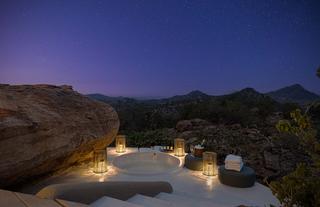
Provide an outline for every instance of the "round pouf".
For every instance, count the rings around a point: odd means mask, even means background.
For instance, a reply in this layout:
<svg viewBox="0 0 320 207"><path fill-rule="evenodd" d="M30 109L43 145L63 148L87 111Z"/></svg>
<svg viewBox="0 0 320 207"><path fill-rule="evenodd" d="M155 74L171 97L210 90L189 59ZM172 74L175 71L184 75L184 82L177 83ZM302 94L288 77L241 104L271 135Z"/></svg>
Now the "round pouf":
<svg viewBox="0 0 320 207"><path fill-rule="evenodd" d="M203 159L201 158L196 157L191 154L187 154L185 157L185 167L191 170L198 171L202 171L203 161Z"/></svg>
<svg viewBox="0 0 320 207"><path fill-rule="evenodd" d="M220 166L218 171L218 175L220 182L226 185L235 187L244 188L250 187L254 185L256 179L255 172L252 168L244 166L243 167L240 172L231 170L227 170L223 164L222 166Z"/></svg>

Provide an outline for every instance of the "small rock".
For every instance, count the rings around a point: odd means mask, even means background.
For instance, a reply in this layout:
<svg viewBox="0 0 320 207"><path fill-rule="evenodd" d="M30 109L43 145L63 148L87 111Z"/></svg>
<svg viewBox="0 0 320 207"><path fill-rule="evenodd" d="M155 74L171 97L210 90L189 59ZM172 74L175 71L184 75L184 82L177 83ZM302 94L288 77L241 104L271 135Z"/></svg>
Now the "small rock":
<svg viewBox="0 0 320 207"><path fill-rule="evenodd" d="M268 151L264 151L263 154L263 156L266 170L267 169L273 170L275 171L279 171L280 169L280 162L279 155Z"/></svg>
<svg viewBox="0 0 320 207"><path fill-rule="evenodd" d="M183 121L179 121L176 126L177 131L180 132L186 131L188 130L192 130L192 124L190 120L181 120Z"/></svg>

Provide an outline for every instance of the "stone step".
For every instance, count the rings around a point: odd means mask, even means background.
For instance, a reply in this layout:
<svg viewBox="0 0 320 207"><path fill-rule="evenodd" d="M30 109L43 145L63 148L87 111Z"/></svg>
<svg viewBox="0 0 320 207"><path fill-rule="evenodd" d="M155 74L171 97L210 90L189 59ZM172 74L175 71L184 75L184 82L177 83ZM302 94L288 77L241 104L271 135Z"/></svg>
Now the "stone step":
<svg viewBox="0 0 320 207"><path fill-rule="evenodd" d="M103 197L90 204L90 207L144 207L141 205L139 205L117 199L105 196L103 196Z"/></svg>
<svg viewBox="0 0 320 207"><path fill-rule="evenodd" d="M145 196L143 195L138 194L134 196L127 200L128 202L144 206L149 207L183 207L180 205L176 204L172 202L167 202L169 201L162 200L152 197Z"/></svg>
<svg viewBox="0 0 320 207"><path fill-rule="evenodd" d="M81 203L78 203L74 202L58 199L56 199L54 200L62 206L65 207L87 207L89 206Z"/></svg>
<svg viewBox="0 0 320 207"><path fill-rule="evenodd" d="M175 195L186 197L193 200L210 202L214 201L215 205L218 206L236 206L241 204L244 205L253 206L257 206L253 202L246 200L240 197L221 190L219 190L217 189L210 193L210 199L208 198L202 197L198 197L191 194L185 192L175 191L174 194Z"/></svg>
<svg viewBox="0 0 320 207"><path fill-rule="evenodd" d="M156 198L174 203L178 204L182 206L189 207L199 206L204 207L226 207L235 206L235 204L232 204L222 203L219 201L215 201L204 198L199 198L188 195L181 195L173 194L161 193L157 195Z"/></svg>
<svg viewBox="0 0 320 207"><path fill-rule="evenodd" d="M16 194L10 191L2 190L0 190L0 206L6 207L4 206L17 207L25 207L25 204L18 198Z"/></svg>
<svg viewBox="0 0 320 207"><path fill-rule="evenodd" d="M8 191L4 190L0 190L0 207L88 207L88 205L83 204L59 199L53 200L40 198L34 195L30 194L26 194L15 192Z"/></svg>
<svg viewBox="0 0 320 207"><path fill-rule="evenodd" d="M28 194L16 193L17 196L26 206L31 207L62 207L58 203L53 200L47 199L43 199L30 194Z"/></svg>

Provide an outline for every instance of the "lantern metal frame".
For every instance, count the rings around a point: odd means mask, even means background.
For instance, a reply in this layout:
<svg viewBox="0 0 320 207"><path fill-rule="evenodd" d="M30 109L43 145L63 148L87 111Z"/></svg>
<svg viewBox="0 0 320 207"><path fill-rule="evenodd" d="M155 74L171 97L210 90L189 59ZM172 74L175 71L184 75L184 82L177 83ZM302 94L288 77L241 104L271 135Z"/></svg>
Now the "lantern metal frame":
<svg viewBox="0 0 320 207"><path fill-rule="evenodd" d="M185 156L185 140L180 138L176 138L175 140L174 138L174 155L180 157Z"/></svg>
<svg viewBox="0 0 320 207"><path fill-rule="evenodd" d="M126 136L124 135L118 135L116 138L116 152L118 153L122 153L126 152Z"/></svg>
<svg viewBox="0 0 320 207"><path fill-rule="evenodd" d="M207 151L203 153L203 174L207 176L212 176L217 175L217 154L218 153L212 152Z"/></svg>
<svg viewBox="0 0 320 207"><path fill-rule="evenodd" d="M102 173L107 172L108 168L107 155L107 150L105 149L96 149L98 150L94 150L93 161L94 162L93 171L95 173Z"/></svg>

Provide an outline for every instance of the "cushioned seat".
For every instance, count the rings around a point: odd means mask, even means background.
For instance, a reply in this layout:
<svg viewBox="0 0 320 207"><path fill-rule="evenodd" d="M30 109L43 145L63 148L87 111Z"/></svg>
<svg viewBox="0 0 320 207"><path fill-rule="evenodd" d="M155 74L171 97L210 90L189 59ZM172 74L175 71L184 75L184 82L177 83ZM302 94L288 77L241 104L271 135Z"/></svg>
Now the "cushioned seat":
<svg viewBox="0 0 320 207"><path fill-rule="evenodd" d="M254 170L252 168L244 166L240 172L231 170L227 170L224 165L223 165L219 167L218 175L220 182L226 185L232 186L234 187L245 188L253 186L255 182L256 178Z"/></svg>
<svg viewBox="0 0 320 207"><path fill-rule="evenodd" d="M191 170L198 171L202 171L203 163L203 159L201 158L196 157L191 154L189 154L185 156L185 167Z"/></svg>

